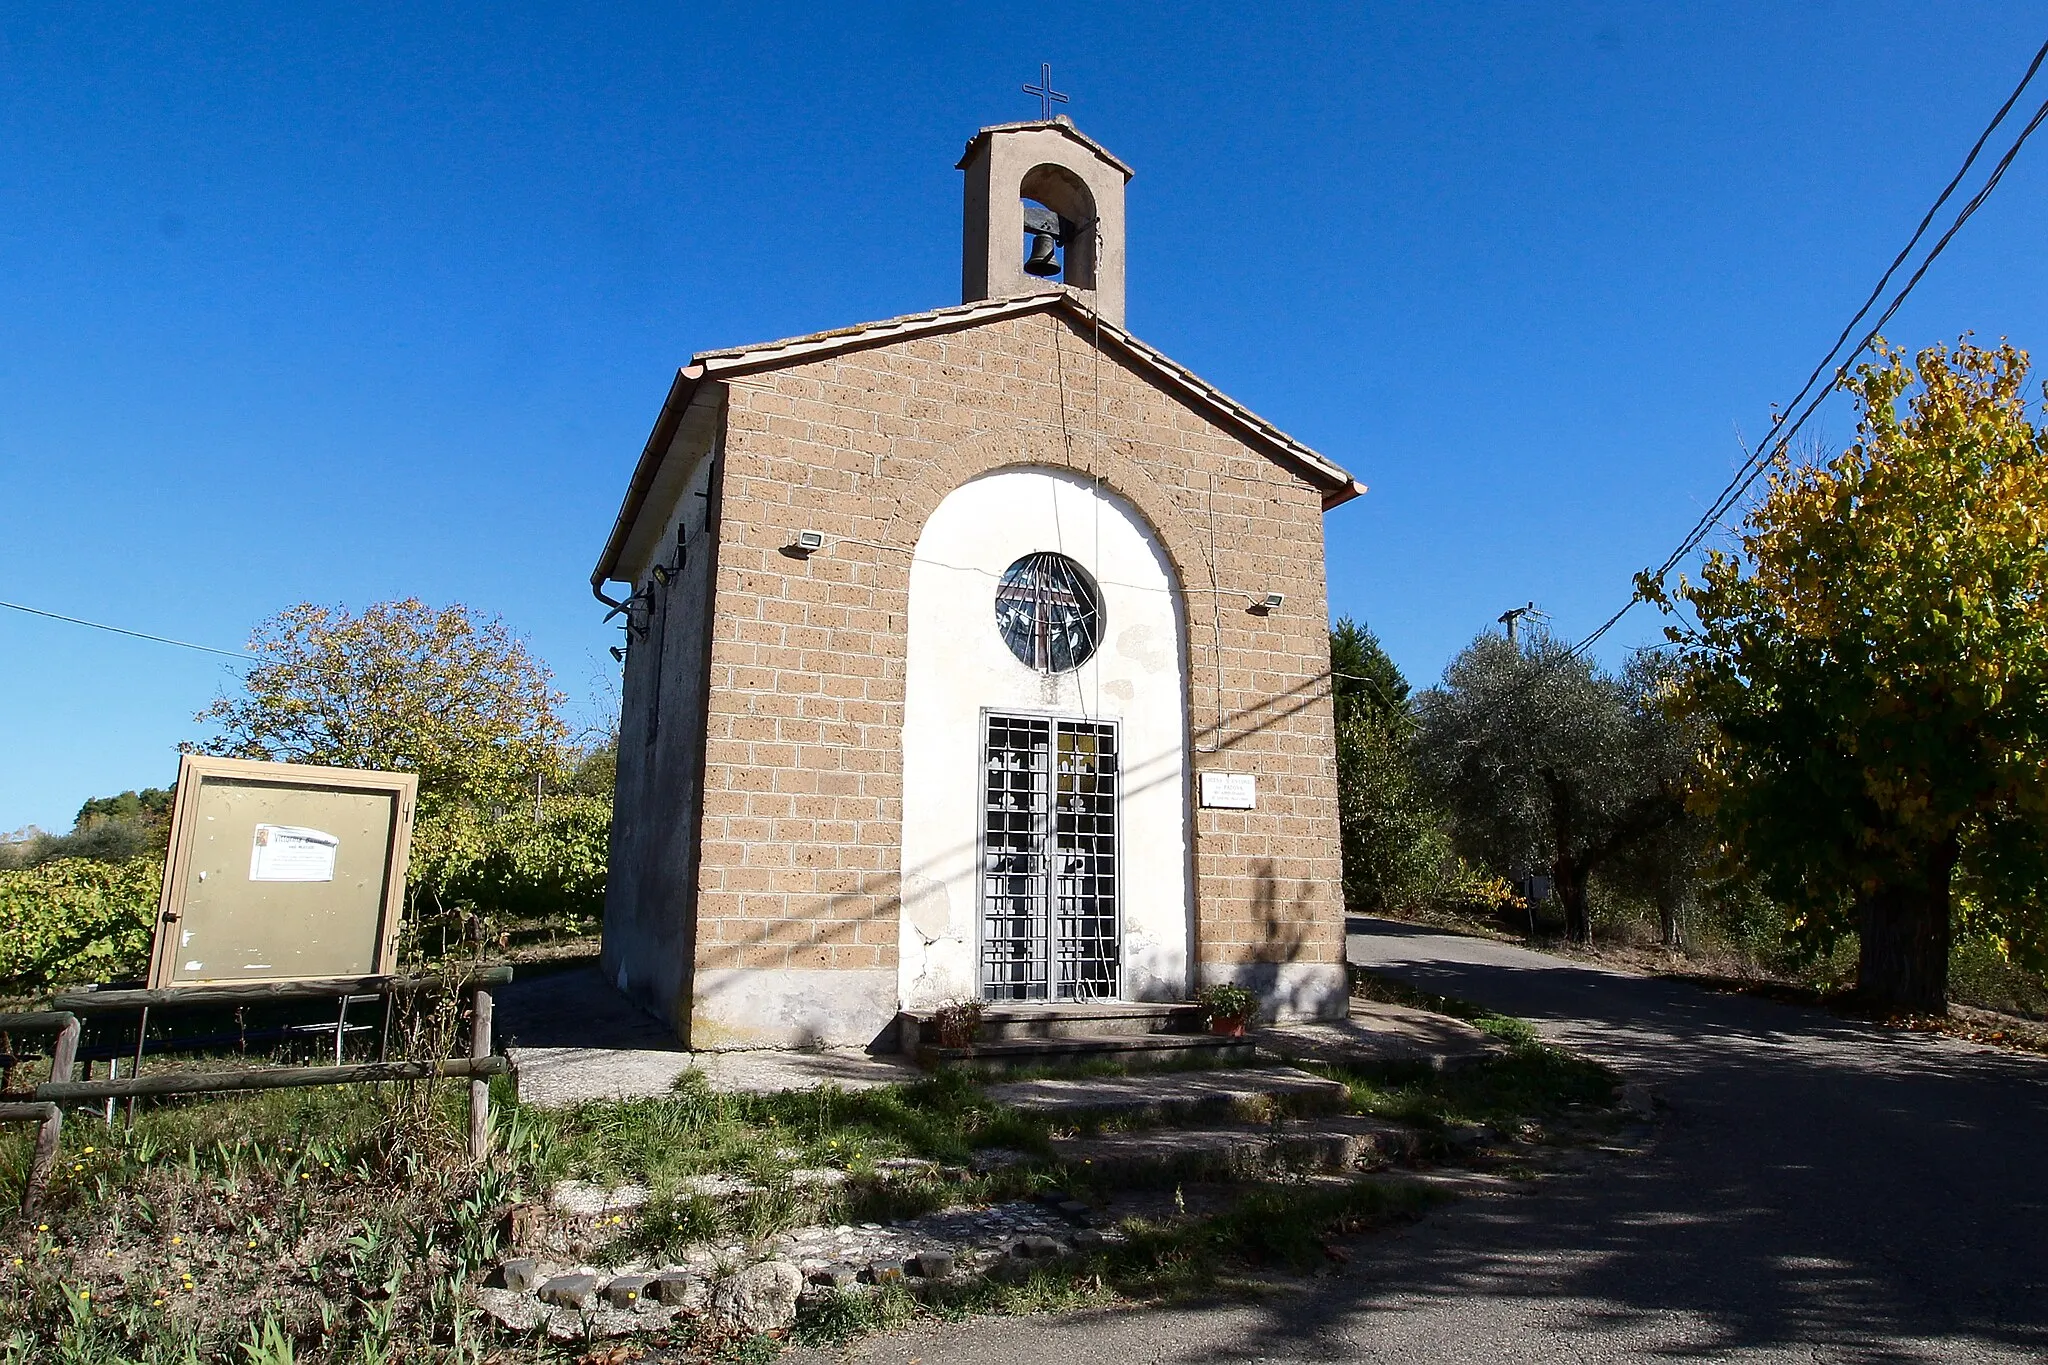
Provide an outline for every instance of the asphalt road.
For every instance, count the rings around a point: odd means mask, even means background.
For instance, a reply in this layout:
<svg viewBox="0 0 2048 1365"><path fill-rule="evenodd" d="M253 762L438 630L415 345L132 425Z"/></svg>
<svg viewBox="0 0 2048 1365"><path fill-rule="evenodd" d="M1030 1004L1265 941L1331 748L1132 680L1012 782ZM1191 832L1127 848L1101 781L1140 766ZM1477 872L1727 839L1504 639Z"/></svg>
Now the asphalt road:
<svg viewBox="0 0 2048 1365"><path fill-rule="evenodd" d="M1656 1091L1663 1115L1648 1151L1535 1182L1528 1193L1458 1199L1414 1226L1358 1240L1351 1265L1300 1293L1205 1308L972 1321L874 1339L851 1350L856 1361L949 1362L1444 1361L1449 1362L1606 1361L1681 1356L1752 1361L2048 1360L2048 1060L1938 1038L1877 1030L1811 1011L1598 969L1492 942L1439 935L1387 922L1352 920L1352 961L1531 1020L1549 1037L1614 1065Z"/></svg>

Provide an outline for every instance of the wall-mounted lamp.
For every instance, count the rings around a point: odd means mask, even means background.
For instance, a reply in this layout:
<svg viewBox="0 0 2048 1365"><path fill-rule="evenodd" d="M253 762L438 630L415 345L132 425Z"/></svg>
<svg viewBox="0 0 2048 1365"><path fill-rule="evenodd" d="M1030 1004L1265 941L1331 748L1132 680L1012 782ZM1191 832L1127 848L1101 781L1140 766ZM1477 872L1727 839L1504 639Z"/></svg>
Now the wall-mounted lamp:
<svg viewBox="0 0 2048 1365"><path fill-rule="evenodd" d="M613 646L608 650L615 661L624 664L626 657L626 653L624 649L618 646Z"/></svg>
<svg viewBox="0 0 2048 1365"><path fill-rule="evenodd" d="M676 573L667 566L660 564L655 564L651 571L651 575L655 582L664 587L668 586L674 579Z"/></svg>
<svg viewBox="0 0 2048 1365"><path fill-rule="evenodd" d="M811 554L824 548L825 538L821 532L806 529L798 532L791 548L803 554Z"/></svg>
<svg viewBox="0 0 2048 1365"><path fill-rule="evenodd" d="M1283 604L1285 599L1283 594L1276 592L1269 592L1261 598L1252 598L1249 610L1255 613L1263 615L1279 609Z"/></svg>

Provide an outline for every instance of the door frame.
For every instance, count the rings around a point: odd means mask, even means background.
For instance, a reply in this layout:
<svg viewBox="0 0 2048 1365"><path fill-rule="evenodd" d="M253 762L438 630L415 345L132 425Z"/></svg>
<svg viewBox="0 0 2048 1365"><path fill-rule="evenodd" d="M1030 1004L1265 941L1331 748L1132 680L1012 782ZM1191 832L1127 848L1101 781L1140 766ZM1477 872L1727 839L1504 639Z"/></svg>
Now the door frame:
<svg viewBox="0 0 2048 1365"><path fill-rule="evenodd" d="M988 865L987 816L987 769L989 722L992 716L1044 719L1052 722L1050 757L1056 764L1058 725L1063 722L1110 728L1115 737L1118 766L1113 802L1114 835L1113 870L1114 880L1115 992L1090 1000L1123 1001L1126 987L1124 918L1124 770L1121 721L1115 717L1091 717L1060 710L1011 706L978 708L976 758L978 800L975 812L975 871L973 971L975 998L987 1003L1019 1005L1047 1005L1086 1002L1059 999L1055 993L1057 909L1052 889L1049 859L1047 869L1047 996L1040 1000L991 1001L986 992L984 949ZM1056 767L1048 776L1057 779Z"/></svg>

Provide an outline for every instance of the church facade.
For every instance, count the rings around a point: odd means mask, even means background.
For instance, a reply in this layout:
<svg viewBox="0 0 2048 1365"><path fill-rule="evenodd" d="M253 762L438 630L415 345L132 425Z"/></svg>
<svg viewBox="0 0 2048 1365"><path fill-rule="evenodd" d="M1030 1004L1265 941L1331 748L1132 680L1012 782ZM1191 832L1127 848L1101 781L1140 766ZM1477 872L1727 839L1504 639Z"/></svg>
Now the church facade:
<svg viewBox="0 0 2048 1365"><path fill-rule="evenodd" d="M889 1044L896 1013L967 996L1008 1003L1184 999L1205 984L1238 981L1262 995L1268 1018L1342 1015L1346 990L1322 515L1364 490L1348 474L1135 338L1123 326L1125 166L1063 119L984 129L968 146L962 305L698 357L677 376L632 478L592 586L627 624L618 784L602 954L606 975L695 1048Z"/></svg>

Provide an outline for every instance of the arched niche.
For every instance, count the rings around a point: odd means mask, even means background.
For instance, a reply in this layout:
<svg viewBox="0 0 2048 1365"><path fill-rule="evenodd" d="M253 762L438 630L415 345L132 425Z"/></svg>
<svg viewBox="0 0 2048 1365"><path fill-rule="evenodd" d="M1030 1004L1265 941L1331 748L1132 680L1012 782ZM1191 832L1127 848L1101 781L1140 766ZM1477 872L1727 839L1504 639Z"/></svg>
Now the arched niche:
<svg viewBox="0 0 2048 1365"><path fill-rule="evenodd" d="M921 1008L982 991L986 726L991 715L1063 718L1116 728L1120 756L1117 830L1120 996L1138 1000L1184 1000L1190 985L1193 897L1186 685L1188 646L1181 584L1159 535L1132 504L1087 474L1042 466L1009 466L967 481L941 499L918 535L910 569L904 694L899 993L907 1008ZM1058 673L1038 671L1013 653L997 624L997 588L1004 572L1022 556L1054 551L1081 564L1101 594L1102 644L1080 667Z"/></svg>
<svg viewBox="0 0 2048 1365"><path fill-rule="evenodd" d="M1019 184L1020 199L1047 208L1060 219L1063 268L1059 281L1075 288L1093 291L1097 286L1097 265L1100 228L1094 197L1085 182L1071 170L1058 164L1042 163L1027 171ZM1028 214L1022 249L1028 252L1030 239Z"/></svg>

